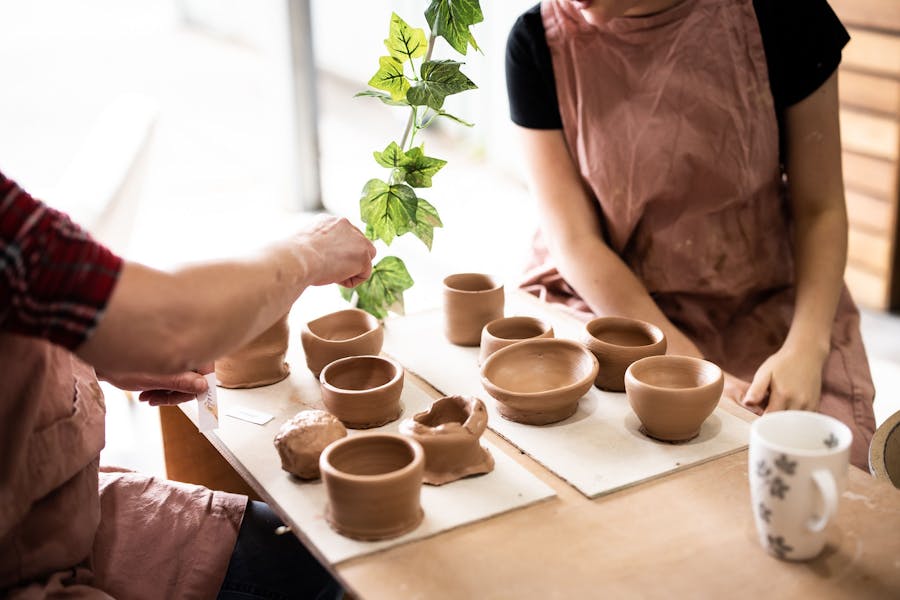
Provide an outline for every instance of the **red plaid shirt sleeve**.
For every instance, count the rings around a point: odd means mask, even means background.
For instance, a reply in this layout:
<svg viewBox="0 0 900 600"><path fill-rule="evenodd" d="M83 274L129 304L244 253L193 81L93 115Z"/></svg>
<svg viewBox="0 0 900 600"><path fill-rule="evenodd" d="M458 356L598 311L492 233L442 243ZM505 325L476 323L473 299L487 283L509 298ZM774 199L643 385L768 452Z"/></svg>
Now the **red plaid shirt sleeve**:
<svg viewBox="0 0 900 600"><path fill-rule="evenodd" d="M45 339L71 350L76 349L88 338L98 323L116 284L123 265L122 259L91 238L89 234L71 221L68 216L37 201L0 173L0 330Z"/></svg>

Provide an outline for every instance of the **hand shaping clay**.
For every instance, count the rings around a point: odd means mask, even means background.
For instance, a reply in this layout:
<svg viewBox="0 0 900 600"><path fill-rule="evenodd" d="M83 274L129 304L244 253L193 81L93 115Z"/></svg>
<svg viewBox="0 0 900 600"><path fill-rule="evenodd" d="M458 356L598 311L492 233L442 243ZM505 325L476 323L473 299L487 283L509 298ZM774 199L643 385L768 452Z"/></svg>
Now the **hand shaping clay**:
<svg viewBox="0 0 900 600"><path fill-rule="evenodd" d="M290 372L289 366L285 361L289 341L288 315L286 314L268 329L235 352L215 361L215 369L218 386L226 388L253 388L273 384L286 378Z"/></svg>
<svg viewBox="0 0 900 600"><path fill-rule="evenodd" d="M347 431L342 423L332 415L322 410L305 410L298 413L283 425L274 439L275 446L281 458L283 469L302 479L315 479L320 476L319 459L322 452L329 444L346 436Z"/></svg>

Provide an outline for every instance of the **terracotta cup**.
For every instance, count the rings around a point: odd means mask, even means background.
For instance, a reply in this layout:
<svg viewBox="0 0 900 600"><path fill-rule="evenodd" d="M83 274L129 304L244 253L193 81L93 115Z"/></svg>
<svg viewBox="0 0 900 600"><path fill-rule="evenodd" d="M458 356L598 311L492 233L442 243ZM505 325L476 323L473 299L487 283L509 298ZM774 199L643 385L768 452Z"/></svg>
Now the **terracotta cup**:
<svg viewBox="0 0 900 600"><path fill-rule="evenodd" d="M347 427L354 429L363 429L381 426L398 418L402 411L400 398L404 382L404 370L396 361L380 356L367 355L342 358L328 364L319 375L323 402L327 410L336 417Z"/></svg>
<svg viewBox="0 0 900 600"><path fill-rule="evenodd" d="M649 436L663 441L676 442L687 441L697 436L703 423L715 408L721 396L724 385L723 373L719 367L708 361L688 356L662 355L644 358L632 363L626 371L625 380L627 398L633 410L641 422L645 433Z"/></svg>
<svg viewBox="0 0 900 600"><path fill-rule="evenodd" d="M581 342L597 357L600 367L594 384L599 388L612 391L621 392L625 390L624 378L625 372L630 364L644 357L665 354L667 345L666 339L661 329L653 324L640 320L621 317L599 317L588 322L581 334Z"/></svg>
<svg viewBox="0 0 900 600"><path fill-rule="evenodd" d="M423 447L413 439L398 434L386 433L364 433L338 440L327 447L320 457L320 469L327 497L326 520L333 529L346 537L370 541L396 537L415 529L425 516L419 502L425 461Z"/></svg>
<svg viewBox="0 0 900 600"><path fill-rule="evenodd" d="M289 366L285 361L289 339L288 315L286 314L267 330L236 351L215 361L215 370L218 386L226 388L255 388L275 383L286 378L290 372Z"/></svg>
<svg viewBox="0 0 900 600"><path fill-rule="evenodd" d="M383 329L375 317L359 309L347 309L325 315L307 323L301 332L301 341L306 357L307 366L317 378L325 366L338 359L350 356L367 355L377 355L381 350L383 342Z"/></svg>
<svg viewBox="0 0 900 600"><path fill-rule="evenodd" d="M444 279L443 303L444 313L445 336L453 344L464 346L479 346L482 330L486 324L503 316L504 304L504 287L488 275L476 273L461 273L448 276Z"/></svg>
<svg viewBox="0 0 900 600"><path fill-rule="evenodd" d="M487 357L499 350L515 343L529 339L554 337L554 330L550 324L540 319L527 316L515 316L497 319L486 324L482 331L480 349L479 364L483 364Z"/></svg>
<svg viewBox="0 0 900 600"><path fill-rule="evenodd" d="M448 396L435 401L427 411L420 412L400 424L400 432L418 441L425 450L425 461L424 483L434 485L442 485L467 476L491 472L494 467L494 461L489 451L480 444L480 438L487 426L488 416L483 402L476 397Z"/></svg>
<svg viewBox="0 0 900 600"><path fill-rule="evenodd" d="M535 425L542 425L564 420L576 412L579 400L591 389L599 367L596 357L581 344L570 340L554 339L534 339L520 342L500 350L490 356L481 368L481 381L487 392L498 401L497 409L503 417L516 422Z"/></svg>

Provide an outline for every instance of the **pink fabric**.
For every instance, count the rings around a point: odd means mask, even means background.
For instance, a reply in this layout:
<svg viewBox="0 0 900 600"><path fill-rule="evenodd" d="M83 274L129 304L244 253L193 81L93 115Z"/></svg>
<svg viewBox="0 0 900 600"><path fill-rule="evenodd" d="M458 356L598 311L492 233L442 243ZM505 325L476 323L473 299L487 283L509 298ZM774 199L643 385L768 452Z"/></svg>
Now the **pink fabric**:
<svg viewBox="0 0 900 600"><path fill-rule="evenodd" d="M763 46L751 0L687 0L653 16L614 19L605 27L590 26L570 3L543 1L542 15L552 59L565 138L588 189L596 199L607 242L643 282L661 309L709 358L734 375L749 381L763 360L777 350L785 338L793 313L794 279L789 208L779 166L778 132ZM820 410L847 423L854 432L853 463L864 468L874 425L872 406L874 390L859 332L858 311L845 288L832 331L832 350L825 368ZM523 287L549 301L561 301L587 318L591 309L561 277L544 245L537 239L533 260Z"/></svg>
<svg viewBox="0 0 900 600"><path fill-rule="evenodd" d="M92 369L66 351L44 341L0 333L0 456L0 591L12 598L215 598L223 580L246 503L246 497L151 478L132 473L98 474L98 455L104 443L105 404Z"/></svg>

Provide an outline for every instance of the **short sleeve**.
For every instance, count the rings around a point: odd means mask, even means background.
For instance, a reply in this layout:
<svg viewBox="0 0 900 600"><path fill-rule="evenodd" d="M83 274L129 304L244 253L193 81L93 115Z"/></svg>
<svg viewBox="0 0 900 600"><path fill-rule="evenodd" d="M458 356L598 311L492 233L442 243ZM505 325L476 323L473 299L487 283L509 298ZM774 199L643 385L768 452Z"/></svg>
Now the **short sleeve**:
<svg viewBox="0 0 900 600"><path fill-rule="evenodd" d="M511 120L518 125L534 129L562 129L562 124L556 92L550 53L538 4L521 15L514 24L508 36L505 61L506 69L506 78Z"/></svg>
<svg viewBox="0 0 900 600"><path fill-rule="evenodd" d="M825 0L754 0L755 7L765 50L771 86L776 106L779 112L811 95L834 73L840 64L842 50L850 38L848 32Z"/></svg>

